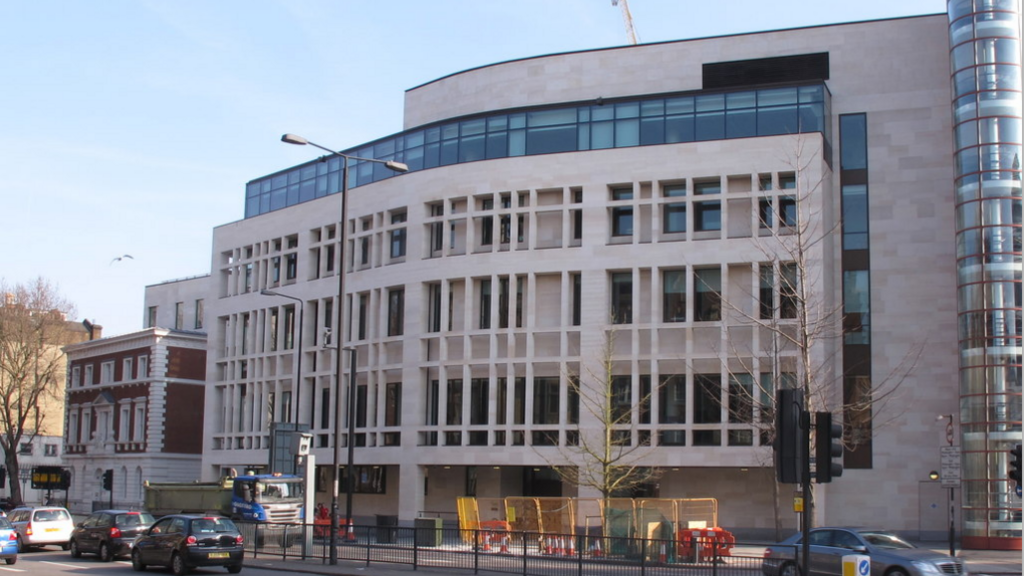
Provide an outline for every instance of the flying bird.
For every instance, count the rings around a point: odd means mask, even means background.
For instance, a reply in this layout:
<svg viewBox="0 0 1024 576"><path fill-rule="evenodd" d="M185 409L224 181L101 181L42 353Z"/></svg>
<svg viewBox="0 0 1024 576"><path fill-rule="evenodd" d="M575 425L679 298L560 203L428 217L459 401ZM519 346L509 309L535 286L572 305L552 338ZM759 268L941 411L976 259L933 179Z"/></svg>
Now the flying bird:
<svg viewBox="0 0 1024 576"><path fill-rule="evenodd" d="M126 258L129 259L135 259L129 254L124 254L124 255L117 257L114 258L110 263L111 265L115 262L121 261Z"/></svg>

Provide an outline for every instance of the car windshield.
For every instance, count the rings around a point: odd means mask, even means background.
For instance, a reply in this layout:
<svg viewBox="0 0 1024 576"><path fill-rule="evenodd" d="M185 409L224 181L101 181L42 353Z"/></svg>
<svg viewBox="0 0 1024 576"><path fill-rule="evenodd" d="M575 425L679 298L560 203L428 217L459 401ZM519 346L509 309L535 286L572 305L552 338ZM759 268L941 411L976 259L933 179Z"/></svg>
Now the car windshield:
<svg viewBox="0 0 1024 576"><path fill-rule="evenodd" d="M257 492L260 494L261 502L280 502L301 500L303 496L303 485L301 481L297 480L295 481L261 481L257 483Z"/></svg>
<svg viewBox="0 0 1024 576"><path fill-rule="evenodd" d="M124 514L118 514L115 519L115 524L119 527L123 528L144 527L153 524L154 520L153 516L148 513L126 513Z"/></svg>
<svg viewBox="0 0 1024 576"><path fill-rule="evenodd" d="M192 524L192 529L194 533L214 533L237 532L237 528L230 519L224 518L211 517L209 518L203 518L195 519Z"/></svg>
<svg viewBox="0 0 1024 576"><path fill-rule="evenodd" d="M69 513L62 509L57 510L36 510L32 521L38 522L57 521L64 521L71 520Z"/></svg>
<svg viewBox="0 0 1024 576"><path fill-rule="evenodd" d="M915 546L892 533L884 532L859 532L860 536L869 544L876 547L884 549L906 549L915 548Z"/></svg>

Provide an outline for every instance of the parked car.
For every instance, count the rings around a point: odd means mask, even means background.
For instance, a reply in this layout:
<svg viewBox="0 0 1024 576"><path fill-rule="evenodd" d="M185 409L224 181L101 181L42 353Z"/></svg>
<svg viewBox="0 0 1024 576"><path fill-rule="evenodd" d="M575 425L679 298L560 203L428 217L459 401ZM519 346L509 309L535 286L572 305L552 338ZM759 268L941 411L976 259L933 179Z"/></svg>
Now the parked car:
<svg viewBox="0 0 1024 576"><path fill-rule="evenodd" d="M175 576L182 576L196 567L225 566L228 572L235 574L241 571L244 557L243 538L235 524L228 517L179 514L163 517L137 537L131 552L132 566L135 571L144 571L148 565L170 566Z"/></svg>
<svg viewBox="0 0 1024 576"><path fill-rule="evenodd" d="M0 517L0 557L9 565L15 564L17 561L19 549L17 533L13 525L4 517Z"/></svg>
<svg viewBox="0 0 1024 576"><path fill-rule="evenodd" d="M853 527L822 527L809 531L809 570L812 576L843 576L842 556L858 554L870 556L870 576L966 576L967 572L963 559L917 547L891 532L885 530ZM800 576L802 556L802 533L798 533L779 543L766 548L762 564L762 571L765 576Z"/></svg>
<svg viewBox="0 0 1024 576"><path fill-rule="evenodd" d="M72 557L78 558L84 553L96 553L101 561L108 562L119 556L130 555L133 542L137 536L155 522L154 517L148 512L121 510L100 510L93 513L77 525L71 535L69 544Z"/></svg>
<svg viewBox="0 0 1024 576"><path fill-rule="evenodd" d="M60 545L64 550L68 550L70 537L75 526L71 514L64 507L47 507L22 507L13 509L8 515L9 522L16 528L19 545L19 551L24 551L28 548L50 545Z"/></svg>

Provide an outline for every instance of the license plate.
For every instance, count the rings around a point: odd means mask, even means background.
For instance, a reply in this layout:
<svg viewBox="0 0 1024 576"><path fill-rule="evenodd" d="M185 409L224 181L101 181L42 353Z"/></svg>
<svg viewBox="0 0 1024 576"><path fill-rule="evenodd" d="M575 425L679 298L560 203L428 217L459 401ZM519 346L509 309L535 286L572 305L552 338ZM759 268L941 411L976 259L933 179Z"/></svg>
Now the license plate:
<svg viewBox="0 0 1024 576"><path fill-rule="evenodd" d="M208 558L228 558L230 557L229 553L225 552L214 552L208 554Z"/></svg>
<svg viewBox="0 0 1024 576"><path fill-rule="evenodd" d="M47 528L46 527L45 532L57 532L61 529L57 528Z"/></svg>

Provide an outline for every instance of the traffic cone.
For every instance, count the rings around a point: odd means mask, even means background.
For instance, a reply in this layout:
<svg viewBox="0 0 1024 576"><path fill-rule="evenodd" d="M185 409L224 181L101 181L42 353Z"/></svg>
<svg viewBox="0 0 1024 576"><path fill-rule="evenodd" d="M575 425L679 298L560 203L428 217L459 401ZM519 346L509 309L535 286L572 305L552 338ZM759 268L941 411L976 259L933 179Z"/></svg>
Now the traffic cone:
<svg viewBox="0 0 1024 576"><path fill-rule="evenodd" d="M544 540L545 546L544 550L544 554L549 555L553 554L552 553L551 537L545 537Z"/></svg>
<svg viewBox="0 0 1024 576"><path fill-rule="evenodd" d="M555 549L554 553L559 556L564 555L564 551L563 540L560 536L556 540Z"/></svg>
<svg viewBox="0 0 1024 576"><path fill-rule="evenodd" d="M667 558L666 547L664 543L662 543L660 548L659 559L659 563L663 564L667 563Z"/></svg>
<svg viewBox="0 0 1024 576"><path fill-rule="evenodd" d="M597 558L603 557L602 556L601 542L599 538L597 540L596 538L592 547L591 552L592 557Z"/></svg>
<svg viewBox="0 0 1024 576"><path fill-rule="evenodd" d="M487 552L491 552L490 537L489 533L484 532L483 535L483 551Z"/></svg>
<svg viewBox="0 0 1024 576"><path fill-rule="evenodd" d="M499 553L505 554L509 553L508 544L508 536L504 534L501 538Z"/></svg>
<svg viewBox="0 0 1024 576"><path fill-rule="evenodd" d="M567 540L566 555L570 556L574 556L575 552L574 539L573 537L568 537Z"/></svg>
<svg viewBox="0 0 1024 576"><path fill-rule="evenodd" d="M346 540L352 542L356 541L356 537L354 531L352 523L351 522L347 524L346 531Z"/></svg>

